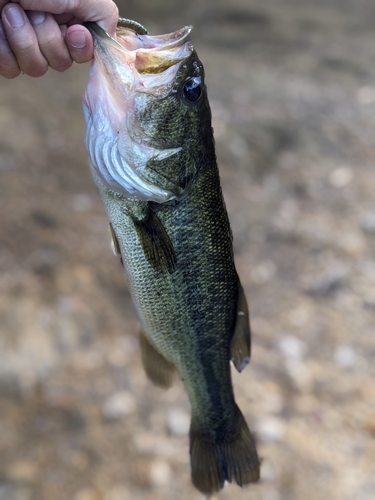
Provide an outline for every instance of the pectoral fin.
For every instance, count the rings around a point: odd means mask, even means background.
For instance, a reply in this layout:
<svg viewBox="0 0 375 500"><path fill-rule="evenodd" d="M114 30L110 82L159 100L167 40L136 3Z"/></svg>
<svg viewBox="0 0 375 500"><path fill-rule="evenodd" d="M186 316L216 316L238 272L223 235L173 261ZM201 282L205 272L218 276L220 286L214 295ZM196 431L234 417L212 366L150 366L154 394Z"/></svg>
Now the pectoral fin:
<svg viewBox="0 0 375 500"><path fill-rule="evenodd" d="M239 373L243 370L250 360L251 338L248 307L244 291L240 283L239 284L239 292L237 310L237 317L235 329L231 345L231 359Z"/></svg>
<svg viewBox="0 0 375 500"><path fill-rule="evenodd" d="M171 274L175 271L176 263L176 257L172 243L163 225L155 213L149 205L145 214L141 219L135 218L133 220L134 224L142 245L145 256L149 263L158 271L163 271L167 270Z"/></svg>
<svg viewBox="0 0 375 500"><path fill-rule="evenodd" d="M166 389L172 386L174 381L176 370L174 365L164 358L153 346L147 338L142 330L140 332L140 343L142 360L145 371L149 379L156 385Z"/></svg>

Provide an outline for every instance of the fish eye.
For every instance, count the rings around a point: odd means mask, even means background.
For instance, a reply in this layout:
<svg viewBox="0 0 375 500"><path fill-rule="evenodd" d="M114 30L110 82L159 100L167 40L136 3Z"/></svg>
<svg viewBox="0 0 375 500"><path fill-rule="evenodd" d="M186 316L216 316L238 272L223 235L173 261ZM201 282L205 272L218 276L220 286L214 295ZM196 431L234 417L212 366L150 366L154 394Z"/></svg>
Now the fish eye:
<svg viewBox="0 0 375 500"><path fill-rule="evenodd" d="M186 80L183 87L183 93L186 99L190 102L196 102L200 97L202 93L201 84L202 84L201 79L201 77L191 77Z"/></svg>

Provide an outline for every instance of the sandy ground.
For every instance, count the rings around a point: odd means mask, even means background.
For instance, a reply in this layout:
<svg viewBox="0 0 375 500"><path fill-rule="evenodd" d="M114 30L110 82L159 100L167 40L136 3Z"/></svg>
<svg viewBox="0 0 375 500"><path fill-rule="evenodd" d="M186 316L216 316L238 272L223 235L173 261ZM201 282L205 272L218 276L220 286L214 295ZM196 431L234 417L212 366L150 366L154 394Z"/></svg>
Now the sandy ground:
<svg viewBox="0 0 375 500"><path fill-rule="evenodd" d="M222 500L372 500L375 496L375 175L375 6L372 0L254 0L177 2L137 0L121 5L122 14L144 23L154 35L194 24L193 41L205 65L224 192L233 229L237 267L250 303L253 332L253 361L241 375L233 373L237 400L257 438L262 461L262 482L242 489L230 484L216 497ZM87 166L81 101L89 66L74 67L63 75L52 72L37 81L24 76L0 85L0 500L197 500L203 497L191 486L188 450L189 403L180 382L166 393L152 386L142 371L137 336L138 324L121 267L110 251L107 220Z"/></svg>

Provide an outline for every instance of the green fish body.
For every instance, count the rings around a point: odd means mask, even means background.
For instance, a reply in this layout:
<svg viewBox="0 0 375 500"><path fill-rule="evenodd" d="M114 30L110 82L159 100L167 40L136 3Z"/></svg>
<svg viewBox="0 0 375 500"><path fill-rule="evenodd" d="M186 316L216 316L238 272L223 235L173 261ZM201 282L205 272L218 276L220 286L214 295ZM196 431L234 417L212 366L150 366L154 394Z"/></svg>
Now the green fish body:
<svg viewBox="0 0 375 500"><path fill-rule="evenodd" d="M193 484L201 491L208 494L222 488L225 481L234 480L240 485L259 480L259 462L253 438L234 399L230 368L231 358L240 372L250 358L250 334L247 304L234 264L231 231L222 195L215 153L210 111L204 80L203 66L188 40L189 28L161 37L150 37L138 25L122 20L119 25L116 42L94 24L88 26L93 33L95 45L95 60L84 102L92 174L107 210L115 249L120 254L128 279L131 292L142 326L140 337L143 364L148 376L155 384L166 388L172 385L176 372L183 381L191 403L192 417L190 432L190 448ZM126 109L117 115L121 106Z"/></svg>

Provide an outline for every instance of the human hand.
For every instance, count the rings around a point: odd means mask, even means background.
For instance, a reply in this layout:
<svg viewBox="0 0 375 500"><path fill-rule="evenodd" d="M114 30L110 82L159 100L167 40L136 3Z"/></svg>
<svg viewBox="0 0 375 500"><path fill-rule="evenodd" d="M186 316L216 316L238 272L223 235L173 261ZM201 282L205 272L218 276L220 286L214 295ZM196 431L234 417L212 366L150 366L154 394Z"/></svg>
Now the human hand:
<svg viewBox="0 0 375 500"><path fill-rule="evenodd" d="M93 56L93 41L90 32L80 23L88 21L96 22L110 34L114 34L118 17L118 8L112 0L0 0L1 19L0 24L0 75L9 78L14 78L22 72L34 77L41 76L45 74L49 66L58 71L63 71L69 68L73 61L80 63L89 61Z"/></svg>

